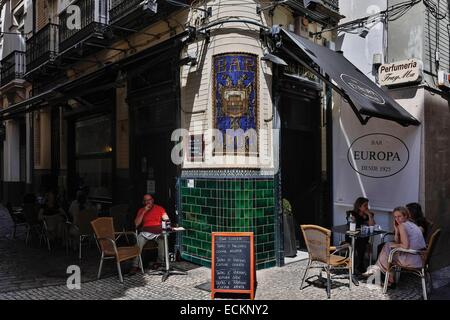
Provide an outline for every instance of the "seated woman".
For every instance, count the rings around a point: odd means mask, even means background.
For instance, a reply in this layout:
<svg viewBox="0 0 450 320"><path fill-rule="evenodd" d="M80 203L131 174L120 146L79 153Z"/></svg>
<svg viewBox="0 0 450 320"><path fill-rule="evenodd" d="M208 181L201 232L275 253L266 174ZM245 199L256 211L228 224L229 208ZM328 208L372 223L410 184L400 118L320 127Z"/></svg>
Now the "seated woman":
<svg viewBox="0 0 450 320"><path fill-rule="evenodd" d="M358 197L355 202L353 210L349 212L352 216L351 219L356 223L356 227L359 228L364 225L371 226L375 226L374 214L369 210L368 206L369 200L363 197ZM361 273L366 270L364 264L364 258L369 240L369 236L365 238L357 238L355 242L355 247L354 249L357 255L357 259L356 268ZM346 240L348 243L349 241L347 238Z"/></svg>
<svg viewBox="0 0 450 320"><path fill-rule="evenodd" d="M65 212L59 207L57 203L55 194L50 190L46 195L46 202L44 206L40 209L39 214L39 220L46 222L49 240L63 239L65 223L67 219Z"/></svg>
<svg viewBox="0 0 450 320"><path fill-rule="evenodd" d="M423 234L425 239L427 239L428 235L430 232L430 223L424 216L421 205L418 203L410 203L406 205L406 207L411 214L410 220L416 224L421 230Z"/></svg>
<svg viewBox="0 0 450 320"><path fill-rule="evenodd" d="M408 249L420 250L426 247L425 241L421 230L417 225L410 221L410 214L407 208L402 207L398 207L393 210L395 237L395 241L386 243L381 252L375 265L369 267L363 275L368 276L380 271L386 274L389 255L391 250L398 247ZM422 258L418 255L414 255L403 252L400 252L394 255L393 260L395 263L404 267L409 267L416 268L422 266ZM389 273L389 286L393 288L394 280L393 275Z"/></svg>
<svg viewBox="0 0 450 320"><path fill-rule="evenodd" d="M77 192L76 198L71 204L69 210L69 218L72 222L69 229L69 237L76 239L80 236L79 231L80 221L87 218L81 215L86 214L86 210L90 210L96 214L97 214L96 208L88 199L86 192L81 190ZM78 249L76 247L77 241L75 241L74 249Z"/></svg>

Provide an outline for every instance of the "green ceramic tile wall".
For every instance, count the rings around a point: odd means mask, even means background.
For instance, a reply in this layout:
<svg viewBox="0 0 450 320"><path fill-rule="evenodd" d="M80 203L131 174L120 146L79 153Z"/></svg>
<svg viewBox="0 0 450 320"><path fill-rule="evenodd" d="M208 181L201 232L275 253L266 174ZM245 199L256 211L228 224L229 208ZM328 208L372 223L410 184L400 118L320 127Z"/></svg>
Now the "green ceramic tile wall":
<svg viewBox="0 0 450 320"><path fill-rule="evenodd" d="M211 256L211 232L253 232L255 237L255 248L257 269L272 267L276 265L275 248L275 212L274 207L275 203L274 180L269 178L261 179L209 179L194 179L194 188L188 187L187 179L181 179L181 193L182 225L186 230L182 235L182 258L209 267Z"/></svg>

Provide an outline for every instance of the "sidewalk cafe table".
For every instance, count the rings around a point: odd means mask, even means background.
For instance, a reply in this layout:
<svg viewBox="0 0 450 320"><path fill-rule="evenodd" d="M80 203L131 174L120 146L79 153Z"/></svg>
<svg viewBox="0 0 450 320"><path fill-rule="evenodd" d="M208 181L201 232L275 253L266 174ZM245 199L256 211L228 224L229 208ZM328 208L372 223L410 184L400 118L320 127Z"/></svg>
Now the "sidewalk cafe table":
<svg viewBox="0 0 450 320"><path fill-rule="evenodd" d="M377 235L381 235L387 233L387 231L381 230L374 230L373 232L369 232L361 233L361 231L358 227L355 232L349 230L349 225L345 224L346 225L341 225L332 227L332 232L340 234L344 234L350 237L351 239L351 248L352 246L351 254L352 268L353 282L357 285L359 284L355 277L354 276L354 254L355 242L357 238L368 238L368 237L372 238Z"/></svg>
<svg viewBox="0 0 450 320"><path fill-rule="evenodd" d="M149 275L162 275L162 281L165 282L170 275L187 275L187 273L183 271L178 270L174 270L170 265L169 256L169 246L168 239L170 234L186 230L184 228L180 228L162 229L162 227L147 227L142 230L158 235L162 235L164 239L165 259L165 264L164 269L157 270L149 272Z"/></svg>

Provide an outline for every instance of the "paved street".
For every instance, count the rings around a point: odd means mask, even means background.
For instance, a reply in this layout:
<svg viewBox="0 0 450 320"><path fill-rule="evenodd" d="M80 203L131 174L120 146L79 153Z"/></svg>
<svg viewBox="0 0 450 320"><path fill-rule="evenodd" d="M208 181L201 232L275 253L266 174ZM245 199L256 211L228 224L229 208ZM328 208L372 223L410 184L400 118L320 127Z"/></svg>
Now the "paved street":
<svg viewBox="0 0 450 320"><path fill-rule="evenodd" d="M187 276L178 275L169 277L167 281L163 283L160 276L138 274L125 277L124 285L119 283L113 262L106 262L104 275L101 280L96 280L96 274L99 258L98 252L94 246L88 251L80 266L82 274L81 289L69 290L66 285L66 267L72 264L78 264L76 253L71 253L68 257L63 248L58 248L49 253L44 246L40 248L38 244L26 248L22 235L14 240L10 238L11 224L5 210L0 210L0 253L2 258L0 262L0 299L18 300L23 299L39 300L44 299L106 300L115 299L127 300L154 299L187 299L206 300L210 299L210 293L204 289L197 288L197 286L206 287L210 279L210 269L196 266L183 262L177 265L189 271ZM302 276L306 266L306 260L289 264L282 268L275 268L257 271L258 286L256 292L256 300L318 300L327 299L325 287L314 276L304 290L299 289ZM338 279L333 282L332 299L341 300L408 300L421 299L421 289L419 279L405 275L396 290L390 290L388 295L381 294L381 286L362 284L349 291L347 279ZM440 292L440 298L448 298L448 290ZM317 274L317 271L312 271L311 275ZM124 265L124 271L128 266Z"/></svg>

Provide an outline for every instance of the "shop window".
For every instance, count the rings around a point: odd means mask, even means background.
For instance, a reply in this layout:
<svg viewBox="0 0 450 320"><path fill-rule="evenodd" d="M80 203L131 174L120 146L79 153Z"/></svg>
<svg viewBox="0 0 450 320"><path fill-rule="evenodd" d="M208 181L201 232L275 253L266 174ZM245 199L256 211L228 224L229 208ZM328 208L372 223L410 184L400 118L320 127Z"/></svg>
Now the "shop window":
<svg viewBox="0 0 450 320"><path fill-rule="evenodd" d="M104 116L81 121L76 123L76 155L89 155L103 153L108 153L112 151L111 144L111 122L108 117Z"/></svg>
<svg viewBox="0 0 450 320"><path fill-rule="evenodd" d="M105 158L107 159L91 159L77 160L77 172L78 176L82 181L84 185L89 187L89 196L93 198L111 198L112 194L112 159Z"/></svg>
<svg viewBox="0 0 450 320"><path fill-rule="evenodd" d="M78 186L85 186L89 188L89 196L92 198L106 198L110 199L112 196L112 157L113 151L112 147L111 122L110 118L105 116L98 117L87 119L76 122L75 127L75 133L76 169L77 179Z"/></svg>

